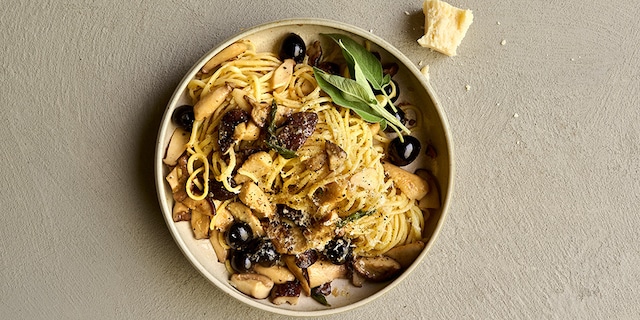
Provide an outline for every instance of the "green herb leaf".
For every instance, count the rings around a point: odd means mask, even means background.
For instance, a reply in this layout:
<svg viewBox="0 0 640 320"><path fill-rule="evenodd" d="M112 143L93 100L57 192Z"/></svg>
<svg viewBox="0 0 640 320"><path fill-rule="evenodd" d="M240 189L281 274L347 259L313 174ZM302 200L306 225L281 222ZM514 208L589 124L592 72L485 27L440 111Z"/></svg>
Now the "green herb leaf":
<svg viewBox="0 0 640 320"><path fill-rule="evenodd" d="M319 76L325 81L340 90L344 98L351 101L360 101L366 104L371 104L375 102L375 97L369 88L369 91L360 83L355 80L329 74L320 69L314 67L314 73L316 76L316 80Z"/></svg>
<svg viewBox="0 0 640 320"><path fill-rule="evenodd" d="M271 118L270 123L267 129L267 137L265 143L269 148L275 150L279 154L286 159L294 158L297 156L296 152L285 147L280 145L277 139L276 134L276 129L277 129L275 121L277 110L277 105L274 100L271 107L270 116Z"/></svg>
<svg viewBox="0 0 640 320"><path fill-rule="evenodd" d="M390 83L390 75L384 75L380 61L364 47L348 37L340 34L324 34L332 39L341 47L344 57L347 62L350 72L355 79L348 79L340 76L328 74L320 69L314 68L314 74L320 88L328 94L336 104L352 110L366 121L374 123L380 123L383 130L388 125L402 136L400 132L411 133L408 129L376 99L372 89L381 90L387 101L391 101L382 88ZM395 111L395 106L391 105Z"/></svg>
<svg viewBox="0 0 640 320"><path fill-rule="evenodd" d="M364 102L346 98L342 90L328 82L326 79L330 77L335 77L342 78L340 77L330 75L319 69L314 68L314 73L316 80L323 91L327 93L332 99L334 103L341 106L352 110L366 121L368 122L375 123L384 121L385 120L374 111L370 105Z"/></svg>
<svg viewBox="0 0 640 320"><path fill-rule="evenodd" d="M316 292L312 292L311 295L312 298L321 304L325 306L329 307L331 306L327 301L325 296L320 293Z"/></svg>
<svg viewBox="0 0 640 320"><path fill-rule="evenodd" d="M364 211L360 210L348 216L337 223L337 227L342 227L349 223L359 219L366 216L373 214L376 210Z"/></svg>
<svg viewBox="0 0 640 320"><path fill-rule="evenodd" d="M347 63L350 64L350 71L353 71L355 65L359 65L365 78L375 90L381 90L383 86L387 84L390 79L384 76L382 66L379 60L370 52L366 48L347 36L342 34L324 34L334 40L341 47Z"/></svg>

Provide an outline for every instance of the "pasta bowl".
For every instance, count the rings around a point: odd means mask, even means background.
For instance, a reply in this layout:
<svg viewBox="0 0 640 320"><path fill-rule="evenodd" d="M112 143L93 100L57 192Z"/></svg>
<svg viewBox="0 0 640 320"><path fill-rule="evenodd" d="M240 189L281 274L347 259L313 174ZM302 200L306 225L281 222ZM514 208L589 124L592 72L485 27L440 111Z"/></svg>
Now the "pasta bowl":
<svg viewBox="0 0 640 320"><path fill-rule="evenodd" d="M159 129L154 160L156 188L161 209L169 230L178 246L189 261L205 278L221 290L240 301L254 307L278 314L300 316L318 316L341 312L362 306L378 298L403 281L423 260L433 245L443 224L450 201L454 173L452 144L446 117L431 87L424 77L408 58L381 38L359 28L335 21L316 19L293 19L268 23L243 32L222 43L203 56L184 77L176 89L168 104ZM379 282L366 281L359 287L354 286L351 279L342 277L331 281L332 292L326 296L326 305L302 294L296 304L287 303L276 305L269 298L257 299L239 291L237 287L230 279L229 264L220 263L210 240L196 239L190 222L174 222L174 195L167 179L171 169L163 160L167 153L167 147L177 126L172 120L172 115L181 105L193 104L188 88L190 82L214 56L238 41L248 40L254 44L257 51L278 52L283 38L293 32L309 44L317 40L323 43L329 41L321 34L339 34L348 36L379 55L381 61L394 63L397 67L393 78L402 89L398 102L411 101L411 107L407 111L412 133L422 144L422 148L415 161L403 168L411 173L423 168L431 178L430 187L436 195L435 203L426 208L421 234L423 245L403 267L401 272L391 280Z"/></svg>

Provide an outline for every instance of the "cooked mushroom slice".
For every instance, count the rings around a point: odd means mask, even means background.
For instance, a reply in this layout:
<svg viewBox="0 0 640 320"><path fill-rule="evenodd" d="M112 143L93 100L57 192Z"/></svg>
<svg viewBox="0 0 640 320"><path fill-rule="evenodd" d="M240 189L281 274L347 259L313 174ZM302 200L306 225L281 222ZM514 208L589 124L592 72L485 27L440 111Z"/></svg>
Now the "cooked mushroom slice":
<svg viewBox="0 0 640 320"><path fill-rule="evenodd" d="M397 73L399 69L399 65L397 63L393 62L394 63L388 63L383 65L383 74L387 75L387 74L391 77L392 77Z"/></svg>
<svg viewBox="0 0 640 320"><path fill-rule="evenodd" d="M233 139L236 141L257 141L260 136L261 131L259 127L255 124L251 122L244 122L239 124L238 124L234 130Z"/></svg>
<svg viewBox="0 0 640 320"><path fill-rule="evenodd" d="M266 193L259 187L253 182L250 181L243 184L241 191L238 196L241 201L250 208L254 211L255 215L259 218L268 218L272 217L274 213L274 209Z"/></svg>
<svg viewBox="0 0 640 320"><path fill-rule="evenodd" d="M223 233L213 228L210 232L210 239L209 237L210 243L211 243L217 258L220 263L224 263L227 259L228 253L228 249L223 246L222 243L224 240L220 239L223 234Z"/></svg>
<svg viewBox="0 0 640 320"><path fill-rule="evenodd" d="M307 268L307 270L309 281L309 286L313 288L332 281L338 278L342 278L346 277L347 273L347 269L346 265L336 265L326 260L319 260Z"/></svg>
<svg viewBox="0 0 640 320"><path fill-rule="evenodd" d="M230 225L234 222L234 218L232 214L227 210L226 206L219 206L216 210L216 214L211 218L211 223L210 228L223 232L227 230Z"/></svg>
<svg viewBox="0 0 640 320"><path fill-rule="evenodd" d="M192 210L191 217L191 224L193 232L196 239L205 239L209 238L210 216L206 214L199 210Z"/></svg>
<svg viewBox="0 0 640 320"><path fill-rule="evenodd" d="M168 145L165 157L163 161L166 165L175 166L179 157L183 154L186 149L186 144L188 143L190 135L188 132L181 128L176 128L173 133L170 139L169 145Z"/></svg>
<svg viewBox="0 0 640 320"><path fill-rule="evenodd" d="M259 264L255 264L253 268L255 272L264 275L268 277L276 284L281 284L292 281L296 280L294 275L287 267L276 265L270 267L266 267Z"/></svg>
<svg viewBox="0 0 640 320"><path fill-rule="evenodd" d="M295 255L295 262L297 266L303 269L309 268L312 265L319 259L319 255L317 251L315 249L311 249L302 253Z"/></svg>
<svg viewBox="0 0 640 320"><path fill-rule="evenodd" d="M418 200L425 196L429 190L429 185L425 180L418 176L390 163L383 163L384 170L394 182L395 187L401 190L410 200Z"/></svg>
<svg viewBox="0 0 640 320"><path fill-rule="evenodd" d="M322 49L320 41L314 41L311 46L308 46L307 48L308 64L312 66L318 66L322 57L323 52Z"/></svg>
<svg viewBox="0 0 640 320"><path fill-rule="evenodd" d="M307 169L313 171L317 171L321 169L327 162L327 157L326 153L320 153L306 160L305 162Z"/></svg>
<svg viewBox="0 0 640 320"><path fill-rule="evenodd" d="M377 175L378 171L373 168L365 168L353 175L350 179L350 183L354 186L358 186L366 190L371 190L375 189L378 185L378 179Z"/></svg>
<svg viewBox="0 0 640 320"><path fill-rule="evenodd" d="M282 92L290 82L296 62L292 59L285 59L283 63L278 67L274 71L272 79L272 89L277 92Z"/></svg>
<svg viewBox="0 0 640 320"><path fill-rule="evenodd" d="M237 175L233 178L239 185L248 181L252 181L257 182L260 178L264 176L271 171L273 165L273 161L269 153L262 151L255 153L251 154L238 170Z"/></svg>
<svg viewBox="0 0 640 320"><path fill-rule="evenodd" d="M389 280L398 273L402 266L396 261L386 256L377 256L375 257L358 257L354 259L353 265L354 269L368 280L379 282Z"/></svg>
<svg viewBox="0 0 640 320"><path fill-rule="evenodd" d="M440 208L440 196L435 178L430 172L424 169L419 169L414 173L422 178L428 183L429 189L428 193L422 198L418 202L418 207L424 211L427 209L435 209Z"/></svg>
<svg viewBox="0 0 640 320"><path fill-rule="evenodd" d="M249 47L245 41L241 40L230 45L221 51L209 60L201 69L202 72L206 74L224 62L235 58L241 54L247 51Z"/></svg>
<svg viewBox="0 0 640 320"><path fill-rule="evenodd" d="M314 199L318 205L329 205L334 204L344 199L345 195L345 191L347 187L347 183L341 180L340 180L329 183L323 189L317 189L314 195Z"/></svg>
<svg viewBox="0 0 640 320"><path fill-rule="evenodd" d="M404 268L409 267L415 260L422 251L424 249L425 243L421 241L417 241L415 242L393 248L384 254L396 261Z"/></svg>
<svg viewBox="0 0 640 320"><path fill-rule="evenodd" d="M194 106L194 116L196 121L201 121L213 114L213 113L226 99L229 94L233 89L231 85L225 82L225 85L221 86L210 92L201 98Z"/></svg>
<svg viewBox="0 0 640 320"><path fill-rule="evenodd" d="M295 256L290 255L286 255L281 258L284 262L289 270L291 271L299 282L303 290L307 296L309 296L311 287L310 286L307 278L307 274L306 270L301 268L296 264L296 260Z"/></svg>
<svg viewBox="0 0 640 320"><path fill-rule="evenodd" d="M231 283L240 291L257 299L264 299L268 297L271 291L274 286L274 282L266 276L258 274L248 273L242 274L233 274L231 277Z"/></svg>
<svg viewBox="0 0 640 320"><path fill-rule="evenodd" d="M298 302L301 290L301 284L296 281L291 281L279 284L276 284L273 288L271 292L271 300L273 304L280 305L286 303L292 305L296 305Z"/></svg>
<svg viewBox="0 0 640 320"><path fill-rule="evenodd" d="M296 151L305 143L307 139L315 130L318 120L318 114L311 112L296 112L298 113L293 113L288 116L284 126L279 129L276 136L281 145L290 150Z"/></svg>
<svg viewBox="0 0 640 320"><path fill-rule="evenodd" d="M244 99L251 107L251 112L250 112L252 120L260 127L264 127L267 123L269 116L271 108L271 104L266 103L261 101L260 103L253 98L245 94Z"/></svg>
<svg viewBox="0 0 640 320"><path fill-rule="evenodd" d="M305 228L309 226L311 222L309 214L303 211L294 209L284 204L276 204L276 211L279 216L290 220L296 225Z"/></svg>
<svg viewBox="0 0 640 320"><path fill-rule="evenodd" d="M191 215L190 210L187 206L180 202L176 202L173 208L172 214L173 220L174 222L185 221L190 221L191 219Z"/></svg>
<svg viewBox="0 0 640 320"><path fill-rule="evenodd" d="M329 167L331 171L338 169L347 158L347 154L341 147L334 143L330 141L325 141L325 148L328 155L329 163Z"/></svg>
<svg viewBox="0 0 640 320"><path fill-rule="evenodd" d="M260 236L264 236L265 232L262 226L260 221L252 212L248 207L243 204L239 202L231 202L225 207L231 214L235 219L246 223L250 226L254 234Z"/></svg>
<svg viewBox="0 0 640 320"><path fill-rule="evenodd" d="M172 169L172 170L165 178L167 182L168 182L170 186L172 191L176 191L180 186L179 178L180 176L180 170L178 166L177 166Z"/></svg>
<svg viewBox="0 0 640 320"><path fill-rule="evenodd" d="M218 139L218 143L223 154L226 154L231 146L235 142L234 137L235 127L239 124L248 121L249 117L248 113L240 109L232 109L224 114L221 120L219 131Z"/></svg>
<svg viewBox="0 0 640 320"><path fill-rule="evenodd" d="M362 286L366 279L358 272L352 269L353 270L350 270L349 278L351 282L352 285L356 287L362 287Z"/></svg>

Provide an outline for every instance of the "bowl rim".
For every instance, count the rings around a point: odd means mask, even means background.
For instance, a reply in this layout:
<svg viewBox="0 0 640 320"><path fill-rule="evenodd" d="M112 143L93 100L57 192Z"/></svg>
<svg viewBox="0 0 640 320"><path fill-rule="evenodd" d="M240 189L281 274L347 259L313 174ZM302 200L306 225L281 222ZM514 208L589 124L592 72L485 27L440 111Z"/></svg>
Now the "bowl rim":
<svg viewBox="0 0 640 320"><path fill-rule="evenodd" d="M258 309L282 315L303 317L324 316L349 311L363 306L387 293L411 274L422 261L434 244L439 235L448 214L453 189L455 173L454 156L451 133L447 118L433 89L430 84L414 64L401 52L385 40L369 31L343 22L328 19L305 17L277 20L260 24L239 33L218 44L203 55L189 70L178 84L174 92L168 101L163 114L156 141L156 148L154 156L154 172L157 196L165 222L174 240L189 262L197 269L200 274L216 285L220 290L242 302ZM180 237L176 225L173 221L170 207L166 198L163 171L164 164L162 160L166 147L164 141L170 122L170 107L183 93L187 84L210 58L231 44L258 32L288 25L314 25L341 30L371 41L385 50L406 67L426 90L431 99L443 130L449 158L448 169L448 183L445 190L440 191L445 194L442 201L440 218L437 223L429 240L413 264L405 270L395 279L374 294L348 305L324 310L304 311L279 308L259 303L236 290L232 290L212 275L196 258L188 249L184 240Z"/></svg>

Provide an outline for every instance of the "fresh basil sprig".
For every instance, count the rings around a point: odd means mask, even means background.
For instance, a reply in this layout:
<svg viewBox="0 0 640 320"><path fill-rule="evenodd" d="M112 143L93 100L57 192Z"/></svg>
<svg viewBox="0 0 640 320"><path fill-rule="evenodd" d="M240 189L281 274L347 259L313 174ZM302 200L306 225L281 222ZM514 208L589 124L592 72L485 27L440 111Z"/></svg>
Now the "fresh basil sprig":
<svg viewBox="0 0 640 320"><path fill-rule="evenodd" d="M410 130L403 125L395 116L385 109L383 104L376 99L373 89L380 90L385 97L386 102L390 103L394 112L396 109L384 90L391 80L389 75L384 75L381 63L372 53L349 37L341 34L322 34L334 40L340 46L348 67L353 79L328 74L320 69L314 67L314 74L320 88L328 94L336 104L354 111L366 121L374 123L380 123L383 130L387 124L400 134L403 132L409 134Z"/></svg>
<svg viewBox="0 0 640 320"><path fill-rule="evenodd" d="M280 145L278 140L276 136L276 121L277 105L274 100L272 103L270 114L270 123L267 129L267 137L265 142L268 147L274 150L279 154L286 159L290 159L296 157L296 152L285 147Z"/></svg>

